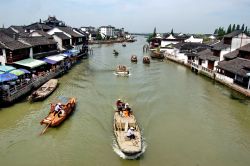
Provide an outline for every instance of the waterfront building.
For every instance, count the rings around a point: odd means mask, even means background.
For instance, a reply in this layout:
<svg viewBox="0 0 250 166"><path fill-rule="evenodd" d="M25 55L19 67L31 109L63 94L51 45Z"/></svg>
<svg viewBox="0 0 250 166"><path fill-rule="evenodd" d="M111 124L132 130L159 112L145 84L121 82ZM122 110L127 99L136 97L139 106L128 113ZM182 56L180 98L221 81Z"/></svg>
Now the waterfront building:
<svg viewBox="0 0 250 166"><path fill-rule="evenodd" d="M201 38L194 38L193 34L192 36L191 36L187 39L183 41L185 42L198 43L202 43L203 41L203 39Z"/></svg>
<svg viewBox="0 0 250 166"><path fill-rule="evenodd" d="M161 40L160 46L163 47L161 48L168 47L169 45L176 44L182 42L183 42L189 37L185 35L178 35L170 34L166 34Z"/></svg>
<svg viewBox="0 0 250 166"><path fill-rule="evenodd" d="M99 27L99 33L101 34L102 38L106 38L105 39L114 37L114 29L116 28L110 25L107 26L103 26Z"/></svg>
<svg viewBox="0 0 250 166"><path fill-rule="evenodd" d="M234 83L249 89L250 69L250 43L229 53L224 55L224 60L219 62L217 68L217 72L227 77L227 80L229 80Z"/></svg>
<svg viewBox="0 0 250 166"><path fill-rule="evenodd" d="M19 41L25 44L31 46L29 56L31 58L39 59L43 58L47 56L54 55L58 53L57 46L57 42L52 39L41 36L36 36L38 37L33 37L19 38Z"/></svg>
<svg viewBox="0 0 250 166"><path fill-rule="evenodd" d="M30 45L22 43L23 42L18 41L16 37L15 36L12 38L4 33L2 32L0 32L0 61L2 65L9 64L11 64L16 61L24 59L29 57L29 54L31 47Z"/></svg>
<svg viewBox="0 0 250 166"><path fill-rule="evenodd" d="M43 23L42 24L40 19L40 22L37 22L24 27L25 28L25 32L29 32L28 33L32 32L36 30L41 30L45 32L49 31L49 30L53 28Z"/></svg>
<svg viewBox="0 0 250 166"><path fill-rule="evenodd" d="M58 49L61 51L63 51L73 48L70 44L70 38L71 40L70 36L65 34L66 33L60 32L56 32L52 35L54 39L58 44Z"/></svg>
<svg viewBox="0 0 250 166"><path fill-rule="evenodd" d="M51 27L55 27L62 26L62 27L66 26L64 22L59 20L54 16L48 16L48 19L44 21L44 25L45 24Z"/></svg>
<svg viewBox="0 0 250 166"><path fill-rule="evenodd" d="M69 37L70 37L70 45L73 46L74 49L81 50L83 44L86 39L87 38L83 35L74 31L73 28L67 27L55 27L48 31L48 34L53 35L58 32L62 33Z"/></svg>

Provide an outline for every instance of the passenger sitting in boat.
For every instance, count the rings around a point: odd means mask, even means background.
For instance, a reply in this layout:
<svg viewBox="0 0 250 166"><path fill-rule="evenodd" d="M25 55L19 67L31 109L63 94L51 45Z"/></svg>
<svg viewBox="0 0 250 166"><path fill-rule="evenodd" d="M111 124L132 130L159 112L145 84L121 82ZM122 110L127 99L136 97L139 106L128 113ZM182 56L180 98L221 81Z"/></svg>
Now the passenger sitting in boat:
<svg viewBox="0 0 250 166"><path fill-rule="evenodd" d="M124 103L120 100L122 99L118 99L116 103L117 109L119 109L117 110L122 109L122 104Z"/></svg>
<svg viewBox="0 0 250 166"><path fill-rule="evenodd" d="M134 127L130 127L128 131L127 132L127 137L131 139L135 139L134 131Z"/></svg>
<svg viewBox="0 0 250 166"><path fill-rule="evenodd" d="M64 109L63 111L61 103L57 103L59 104L56 104L54 112L54 117L57 113L58 115L59 118L61 113L63 116L64 114Z"/></svg>

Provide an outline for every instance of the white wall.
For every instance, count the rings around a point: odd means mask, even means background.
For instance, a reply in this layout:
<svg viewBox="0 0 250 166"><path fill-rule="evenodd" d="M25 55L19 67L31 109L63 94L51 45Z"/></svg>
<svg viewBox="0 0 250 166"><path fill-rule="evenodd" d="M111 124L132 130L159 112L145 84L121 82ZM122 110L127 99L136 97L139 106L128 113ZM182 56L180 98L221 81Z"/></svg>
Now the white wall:
<svg viewBox="0 0 250 166"><path fill-rule="evenodd" d="M7 63L6 50L4 49L2 49L2 53L4 54L0 55L0 62L2 65L6 65L4 64Z"/></svg>
<svg viewBox="0 0 250 166"><path fill-rule="evenodd" d="M231 51L233 51L249 43L250 43L250 37L246 36L243 32L243 34L239 34L239 35L232 38Z"/></svg>
<svg viewBox="0 0 250 166"><path fill-rule="evenodd" d="M55 35L53 35L54 40L57 42L58 49L61 51L65 50L62 45L62 39L58 37Z"/></svg>

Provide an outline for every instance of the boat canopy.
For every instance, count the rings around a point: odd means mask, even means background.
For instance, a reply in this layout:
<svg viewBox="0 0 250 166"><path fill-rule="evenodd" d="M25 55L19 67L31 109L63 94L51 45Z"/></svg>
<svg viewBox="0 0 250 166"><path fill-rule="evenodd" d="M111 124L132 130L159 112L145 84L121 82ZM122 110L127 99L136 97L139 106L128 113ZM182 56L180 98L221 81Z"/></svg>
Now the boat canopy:
<svg viewBox="0 0 250 166"><path fill-rule="evenodd" d="M8 72L17 68L10 66L7 65L3 66L5 65L0 65L0 71L4 72Z"/></svg>
<svg viewBox="0 0 250 166"><path fill-rule="evenodd" d="M15 80L19 78L15 75L11 73L2 73L4 74L0 74L0 81L1 83L7 81Z"/></svg>
<svg viewBox="0 0 250 166"><path fill-rule="evenodd" d="M15 62L13 63L15 64L31 68L32 69L46 64L47 63L41 60L37 60L32 58L27 58L29 59L26 59Z"/></svg>
<svg viewBox="0 0 250 166"><path fill-rule="evenodd" d="M17 69L10 71L9 73L13 74L17 76L24 75L26 73L24 71Z"/></svg>

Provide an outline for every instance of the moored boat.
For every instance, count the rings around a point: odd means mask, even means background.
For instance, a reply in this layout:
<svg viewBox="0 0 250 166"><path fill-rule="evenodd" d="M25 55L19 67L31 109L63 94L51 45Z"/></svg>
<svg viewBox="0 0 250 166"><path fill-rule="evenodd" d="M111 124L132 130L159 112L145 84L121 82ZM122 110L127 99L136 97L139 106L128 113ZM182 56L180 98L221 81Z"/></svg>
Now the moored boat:
<svg viewBox="0 0 250 166"><path fill-rule="evenodd" d="M131 58L131 62L137 63L137 56L136 55L132 55Z"/></svg>
<svg viewBox="0 0 250 166"><path fill-rule="evenodd" d="M42 133L44 133L48 126L49 127L55 127L61 124L65 119L69 117L74 110L74 109L76 105L76 98L73 97L69 98L65 97L61 97L60 99L59 97L59 102L53 103L51 105L50 111L47 117L44 118L40 123L42 126L43 124L47 125L45 129ZM55 108L58 103L61 107L62 111L58 113L55 113Z"/></svg>
<svg viewBox="0 0 250 166"><path fill-rule="evenodd" d="M150 64L150 60L149 56L144 56L143 59L143 63L146 64Z"/></svg>
<svg viewBox="0 0 250 166"><path fill-rule="evenodd" d="M150 55L152 59L153 58L160 59L164 59L164 54L162 52L152 51Z"/></svg>
<svg viewBox="0 0 250 166"><path fill-rule="evenodd" d="M58 84L58 80L56 79L50 79L49 81L44 84L38 89L31 94L28 98L29 100L35 102L33 101L37 101L45 99L47 97L57 88Z"/></svg>
<svg viewBox="0 0 250 166"><path fill-rule="evenodd" d="M124 47L126 47L126 44L124 43L121 45Z"/></svg>
<svg viewBox="0 0 250 166"><path fill-rule="evenodd" d="M115 74L119 76L129 76L129 69L124 65L118 65L116 69Z"/></svg>
<svg viewBox="0 0 250 166"><path fill-rule="evenodd" d="M142 151L142 138L140 129L135 117L132 113L133 112L127 113L126 112L127 111L123 111L124 113L121 114L120 111L116 111L114 115L114 119L113 126L114 133L117 144L121 152L125 154L127 156L135 156L139 157L138 154L140 154ZM134 136L132 138L128 136L129 130L133 130L133 134Z"/></svg>
<svg viewBox="0 0 250 166"><path fill-rule="evenodd" d="M117 56L118 56L119 52L118 52L115 50L113 50L113 54Z"/></svg>

